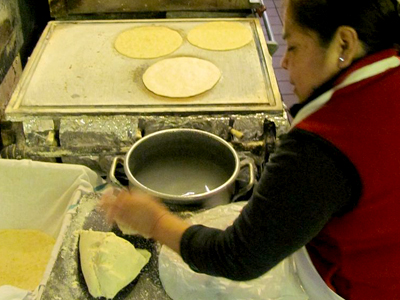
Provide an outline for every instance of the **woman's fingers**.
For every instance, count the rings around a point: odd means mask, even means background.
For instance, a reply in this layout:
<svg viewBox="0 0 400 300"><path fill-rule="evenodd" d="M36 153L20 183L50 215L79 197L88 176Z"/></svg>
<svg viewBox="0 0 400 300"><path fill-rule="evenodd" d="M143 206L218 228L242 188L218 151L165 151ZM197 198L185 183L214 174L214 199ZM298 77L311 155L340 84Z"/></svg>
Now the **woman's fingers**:
<svg viewBox="0 0 400 300"><path fill-rule="evenodd" d="M151 234L160 217L168 212L168 209L162 204L160 200L146 194L141 191L135 190L131 191L121 190L117 193L108 191L104 194L99 203L99 207L105 216L107 222L120 224L128 227L133 230L138 231L142 234L147 235Z"/></svg>
<svg viewBox="0 0 400 300"><path fill-rule="evenodd" d="M99 202L98 206L101 211L105 216L107 223L111 223L115 222L115 217L117 213L118 206L117 205L118 201L116 195L118 195L115 190L111 188L106 191L103 195Z"/></svg>

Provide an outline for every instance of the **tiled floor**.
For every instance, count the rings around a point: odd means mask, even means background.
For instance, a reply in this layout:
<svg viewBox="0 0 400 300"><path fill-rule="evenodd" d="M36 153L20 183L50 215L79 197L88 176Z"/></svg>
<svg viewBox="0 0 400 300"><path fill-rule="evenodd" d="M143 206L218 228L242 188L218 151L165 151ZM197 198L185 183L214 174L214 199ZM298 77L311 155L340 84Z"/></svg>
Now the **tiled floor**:
<svg viewBox="0 0 400 300"><path fill-rule="evenodd" d="M267 10L268 20L269 20L274 37L279 46L278 50L273 54L273 65L278 84L283 101L287 107L290 107L297 102L297 98L293 92L293 86L290 84L288 72L281 67L280 63L282 59L286 46L285 42L282 38L282 31L283 9L283 0L264 0L264 3Z"/></svg>

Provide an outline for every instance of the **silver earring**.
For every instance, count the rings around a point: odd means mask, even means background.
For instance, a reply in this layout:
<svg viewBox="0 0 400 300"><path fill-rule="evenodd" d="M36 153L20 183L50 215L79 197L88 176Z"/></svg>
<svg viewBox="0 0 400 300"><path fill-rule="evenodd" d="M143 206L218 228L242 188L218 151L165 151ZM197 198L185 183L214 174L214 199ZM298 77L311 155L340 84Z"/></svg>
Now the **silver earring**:
<svg viewBox="0 0 400 300"><path fill-rule="evenodd" d="M339 56L339 60L342 62L344 62L344 58L340 57Z"/></svg>

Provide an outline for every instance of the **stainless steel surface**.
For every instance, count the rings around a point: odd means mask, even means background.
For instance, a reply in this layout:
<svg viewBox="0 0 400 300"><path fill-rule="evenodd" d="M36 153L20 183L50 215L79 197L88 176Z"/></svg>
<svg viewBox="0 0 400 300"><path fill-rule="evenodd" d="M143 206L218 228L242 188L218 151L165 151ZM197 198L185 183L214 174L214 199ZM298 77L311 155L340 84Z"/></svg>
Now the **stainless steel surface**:
<svg viewBox="0 0 400 300"><path fill-rule="evenodd" d="M235 190L234 183L241 169L248 165L250 176L249 184L241 190L237 191L236 195L240 196L252 188L254 183L253 170L252 164L246 161L240 163L238 155L231 145L216 135L203 131L191 129L170 129L157 132L147 136L135 143L127 153L125 158L117 157L114 161L108 178L115 184L119 185L114 175L117 162L123 163L125 172L131 184L163 200L167 205L171 205L175 210L185 210L188 206L205 207L212 207L217 205L229 203ZM151 176L157 185L156 189L141 181L140 176L144 170L148 171L149 168L160 168L161 174L165 165L178 165L185 159L184 167L181 171L186 177L181 179L188 183L193 180L200 181L197 177L203 167L206 167L208 173L215 173L219 170L223 170L223 178L218 177L221 183L208 182L214 186L210 190L206 187L202 192L185 193L175 194L163 191L161 181L177 180L176 175L171 178L165 177ZM192 165L188 159L198 162L207 162L199 169L189 169Z"/></svg>
<svg viewBox="0 0 400 300"><path fill-rule="evenodd" d="M111 185L112 185L118 189L125 189L126 187L117 179L116 175L116 171L118 164L119 164L123 165L125 161L125 158L121 156L117 156L113 159L107 178L107 182Z"/></svg>
<svg viewBox="0 0 400 300"><path fill-rule="evenodd" d="M282 111L282 105L276 80L272 67L272 63L258 19L247 18L243 19L219 19L239 22L253 32L253 41L244 47L230 51L210 51L198 48L190 44L185 38L190 29L205 22L218 21L214 19L178 20L108 21L50 22L27 65L20 82L6 110L6 119L16 121L25 115L52 115L117 113L122 114L142 113L207 112L267 111L278 113ZM177 56L193 56L208 60L216 65L222 71L222 78L214 88L206 93L185 99L172 99L156 95L146 89L142 81L142 75L149 66L162 59ZM130 28L145 25L162 25L178 31L184 39L182 46L175 52L165 57L154 59L132 59L119 54L114 48L113 44L119 33Z"/></svg>
<svg viewBox="0 0 400 300"><path fill-rule="evenodd" d="M263 11L262 16L263 21L265 25L267 35L268 39L267 43L270 54L272 55L278 50L279 46L277 42L275 40L274 35L271 24L270 24L268 16L266 11Z"/></svg>
<svg viewBox="0 0 400 300"><path fill-rule="evenodd" d="M91 15L118 13L120 14L133 13L183 11L213 11L236 10L247 10L259 6L260 2L257 0L237 0L233 1L219 0L196 0L176 0L172 1L164 0L137 0L133 1L129 0L116 0L112 1L96 0L49 0L50 8L52 16L58 18L71 18L75 15L84 15L93 14Z"/></svg>
<svg viewBox="0 0 400 300"><path fill-rule="evenodd" d="M194 128L213 133L234 145L235 149L250 153L260 165L267 155L266 151L273 149L274 132L281 133L288 129L288 120L282 104L270 56L259 20L252 18L201 19L84 21L74 22L66 21L49 23L27 65L5 113L5 119L11 124L2 132L4 145L1 156L5 158L27 158L37 160L83 164L105 176L115 155L124 155L133 143L141 137L160 130L171 128ZM141 75L149 65L161 59L137 60L122 56L113 47L113 41L122 29L152 24L170 26L179 31L185 40L182 47L169 56L192 55L212 61L223 71L223 77L216 87L207 93L186 99L174 100L155 95L146 89L141 80ZM202 50L190 45L185 38L188 30L199 23L223 20L241 22L253 32L253 41L245 47L233 51L221 52ZM275 130L267 129L273 122Z"/></svg>

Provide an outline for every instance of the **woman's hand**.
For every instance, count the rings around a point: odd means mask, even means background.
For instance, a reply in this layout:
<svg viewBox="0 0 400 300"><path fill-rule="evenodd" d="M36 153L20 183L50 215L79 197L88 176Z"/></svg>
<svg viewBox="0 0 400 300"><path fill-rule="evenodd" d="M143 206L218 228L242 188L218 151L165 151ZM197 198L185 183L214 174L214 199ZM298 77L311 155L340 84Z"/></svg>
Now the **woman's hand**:
<svg viewBox="0 0 400 300"><path fill-rule="evenodd" d="M161 201L137 190L129 191L122 190L118 192L118 191L114 189L111 191L107 191L102 198L99 205L109 223L115 222L122 227L137 232L145 237L152 237L158 221L165 215L169 213L168 209L161 203Z"/></svg>
<svg viewBox="0 0 400 300"><path fill-rule="evenodd" d="M113 189L104 194L99 204L100 208L104 213L108 222L114 222L140 234L145 237L151 237L180 254L180 243L183 233L191 225L169 212L169 210L162 204L160 200L137 190L127 191L124 190L120 191Z"/></svg>

